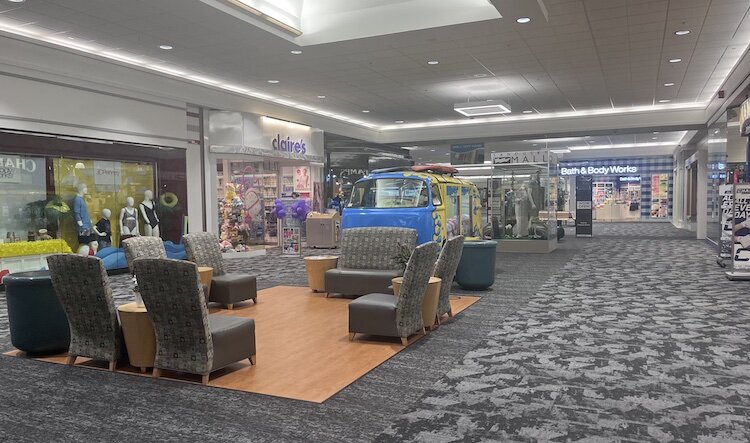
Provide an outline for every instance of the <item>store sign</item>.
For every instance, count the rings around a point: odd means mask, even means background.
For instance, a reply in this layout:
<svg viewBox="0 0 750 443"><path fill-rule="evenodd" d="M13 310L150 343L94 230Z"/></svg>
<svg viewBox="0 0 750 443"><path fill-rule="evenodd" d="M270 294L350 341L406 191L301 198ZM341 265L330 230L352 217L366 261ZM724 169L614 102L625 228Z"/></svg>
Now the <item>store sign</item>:
<svg viewBox="0 0 750 443"><path fill-rule="evenodd" d="M548 150L540 150L536 151L504 152L496 152L492 153L492 164L498 166L516 164L546 164L550 161L550 157L552 157L552 161L556 163L556 158L550 154Z"/></svg>
<svg viewBox="0 0 750 443"><path fill-rule="evenodd" d="M111 186L120 184L122 175L121 170L121 162L99 161L94 161L94 181L96 186Z"/></svg>
<svg viewBox="0 0 750 443"><path fill-rule="evenodd" d="M629 165L625 166L617 166L607 165L605 166L593 166L571 167L570 168L564 167L560 167L560 173L562 176L581 175L608 175L631 174L638 174L638 167Z"/></svg>
<svg viewBox="0 0 750 443"><path fill-rule="evenodd" d="M485 147L484 143L469 143L465 144L454 144L450 146L451 164L483 164L485 156Z"/></svg>
<svg viewBox="0 0 750 443"><path fill-rule="evenodd" d="M622 182L639 182L641 181L641 177L639 176L622 176L624 177L619 177L619 181Z"/></svg>
<svg viewBox="0 0 750 443"><path fill-rule="evenodd" d="M589 175L580 175L576 177L575 185L576 207L576 215L575 219L576 235L593 235L593 225L592 227L593 215L592 201L593 193L593 177Z"/></svg>
<svg viewBox="0 0 750 443"><path fill-rule="evenodd" d="M314 132L311 127L259 115L238 112L222 111L211 111L209 118L209 127L210 153L242 154L307 161L324 162L322 137L316 138L314 143Z"/></svg>
<svg viewBox="0 0 750 443"><path fill-rule="evenodd" d="M305 154L307 150L305 140L301 139L297 141L291 139L288 135L284 140L279 133L275 137L272 141L271 144L274 150L286 152L291 152L299 154Z"/></svg>
<svg viewBox="0 0 750 443"><path fill-rule="evenodd" d="M0 156L0 183L20 183L22 173L32 173L36 171L38 166L36 159L27 158L19 156L9 155Z"/></svg>

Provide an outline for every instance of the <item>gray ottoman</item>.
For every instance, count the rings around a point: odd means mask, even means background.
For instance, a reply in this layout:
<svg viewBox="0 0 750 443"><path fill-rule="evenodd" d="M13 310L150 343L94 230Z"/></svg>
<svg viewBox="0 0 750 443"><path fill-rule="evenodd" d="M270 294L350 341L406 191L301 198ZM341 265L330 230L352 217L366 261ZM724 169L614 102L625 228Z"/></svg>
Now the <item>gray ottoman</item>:
<svg viewBox="0 0 750 443"><path fill-rule="evenodd" d="M481 290L486 289L494 284L495 274L496 252L497 242L490 240L470 241L468 240L464 242L462 255L455 276L455 280L461 288L472 290Z"/></svg>

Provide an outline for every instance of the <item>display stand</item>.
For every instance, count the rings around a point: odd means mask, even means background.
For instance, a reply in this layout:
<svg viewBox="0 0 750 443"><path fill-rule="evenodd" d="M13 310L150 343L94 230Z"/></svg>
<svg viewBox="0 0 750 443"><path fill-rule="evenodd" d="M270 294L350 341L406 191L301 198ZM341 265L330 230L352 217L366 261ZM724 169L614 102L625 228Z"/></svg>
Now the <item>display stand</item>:
<svg viewBox="0 0 750 443"><path fill-rule="evenodd" d="M504 152L492 154L492 183L490 199L491 205L490 209L493 237L498 240L497 250L507 252L548 253L557 249L557 220L556 216L558 165L557 156L547 150L520 152Z"/></svg>
<svg viewBox="0 0 750 443"><path fill-rule="evenodd" d="M721 217L720 221L721 231L717 254L717 264L722 267L726 267L728 262L732 257L733 243L733 185L729 184L724 184L719 186L719 195L721 203Z"/></svg>
<svg viewBox="0 0 750 443"><path fill-rule="evenodd" d="M593 177L589 175L583 176L580 175L576 177L575 185L576 199L576 215L575 220L576 236L593 236L593 209L592 205L593 189Z"/></svg>
<svg viewBox="0 0 750 443"><path fill-rule="evenodd" d="M733 242L732 251L731 270L726 272L727 278L731 280L750 280L750 184L735 184L733 188Z"/></svg>

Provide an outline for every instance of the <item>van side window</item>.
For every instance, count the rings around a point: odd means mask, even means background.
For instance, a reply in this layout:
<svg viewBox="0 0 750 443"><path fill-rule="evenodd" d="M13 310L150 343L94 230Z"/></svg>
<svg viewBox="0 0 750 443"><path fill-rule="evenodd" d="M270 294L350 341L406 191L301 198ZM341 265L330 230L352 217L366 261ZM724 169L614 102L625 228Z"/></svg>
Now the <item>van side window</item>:
<svg viewBox="0 0 750 443"><path fill-rule="evenodd" d="M442 205L442 202L439 188L437 184L432 184L431 186L432 200L434 206L438 206Z"/></svg>

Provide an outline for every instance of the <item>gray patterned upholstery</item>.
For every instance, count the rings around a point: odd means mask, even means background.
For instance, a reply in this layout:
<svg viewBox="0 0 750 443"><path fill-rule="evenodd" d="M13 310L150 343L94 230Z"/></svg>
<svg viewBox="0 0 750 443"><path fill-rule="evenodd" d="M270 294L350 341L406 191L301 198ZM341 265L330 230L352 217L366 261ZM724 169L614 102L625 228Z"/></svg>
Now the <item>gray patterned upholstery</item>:
<svg viewBox="0 0 750 443"><path fill-rule="evenodd" d="M255 355L255 325L252 319L239 318L208 314L202 288L199 284L199 275L195 264L187 261L168 259L141 258L135 260L134 267L140 291L155 331L157 346L154 367L204 375L232 363Z"/></svg>
<svg viewBox="0 0 750 443"><path fill-rule="evenodd" d="M214 234L206 232L189 233L183 237L186 251L187 259L199 266L212 267L214 276L220 276L226 274L223 264L223 260L219 244L219 238Z"/></svg>
<svg viewBox="0 0 750 443"><path fill-rule="evenodd" d="M141 236L129 238L123 241L123 246L127 263L132 276L133 273L133 263L136 258L167 258L167 256L163 241L159 237Z"/></svg>
<svg viewBox="0 0 750 443"><path fill-rule="evenodd" d="M326 271L325 276L325 289L327 293L337 293L358 296L370 293L376 293L387 292L393 277L403 276L403 267L393 259L399 253L401 244L412 252L416 244L417 234L416 230L407 228L376 227L352 228L343 230L343 237L341 245L341 253L337 268Z"/></svg>
<svg viewBox="0 0 750 443"><path fill-rule="evenodd" d="M444 245L434 269L434 276L442 280L439 297L437 314L438 318L447 313L452 313L450 302L450 291L463 250L464 236L457 236L448 240Z"/></svg>
<svg viewBox="0 0 750 443"><path fill-rule="evenodd" d="M69 322L71 339L68 356L84 357L112 362L120 358L122 347L121 331L112 292L104 266L99 258L72 254L58 254L47 257L52 282L55 292L63 307Z"/></svg>
<svg viewBox="0 0 750 443"><path fill-rule="evenodd" d="M350 228L343 230L341 245L341 254L338 264L339 268L385 270L401 270L401 265L394 261L394 257L399 253L399 244L403 245L412 250L416 247L417 234L416 230L407 228L385 227L367 227L365 228Z"/></svg>
<svg viewBox="0 0 750 443"><path fill-rule="evenodd" d="M397 327L400 337L406 337L424 328L424 321L422 317L422 306L425 293L429 284L429 280L433 273L440 249L439 243L433 242L428 242L416 248L410 258L404 273L403 282L399 294L397 306Z"/></svg>
<svg viewBox="0 0 750 443"><path fill-rule="evenodd" d="M208 266L213 268L212 286L210 292L209 301L218 302L223 304L230 308L236 303L247 300L257 301L257 284L256 277L248 274L232 273L225 273L218 237L213 234L205 232L187 234L183 237L186 250L187 259L199 266Z"/></svg>
<svg viewBox="0 0 750 443"><path fill-rule="evenodd" d="M380 293L369 294L352 301L349 305L349 333L362 333L376 335L401 337L404 343L409 336L423 329L422 306L424 297L440 248L436 242L430 242L419 246L413 252L408 262L398 298L392 294Z"/></svg>

